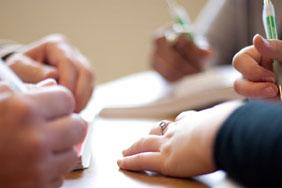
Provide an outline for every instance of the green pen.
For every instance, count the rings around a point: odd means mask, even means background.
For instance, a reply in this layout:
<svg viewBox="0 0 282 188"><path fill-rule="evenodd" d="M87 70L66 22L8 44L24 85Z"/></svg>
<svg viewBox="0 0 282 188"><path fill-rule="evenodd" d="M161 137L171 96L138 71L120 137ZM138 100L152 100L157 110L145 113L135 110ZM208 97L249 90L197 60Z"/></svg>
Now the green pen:
<svg viewBox="0 0 282 188"><path fill-rule="evenodd" d="M263 22L267 38L270 39L278 39L277 24L276 25L275 11L274 7L271 1L272 0L264 0L263 15ZM273 63L273 70L277 77L278 85L280 93L280 98L282 102L282 64L276 60L274 60Z"/></svg>
<svg viewBox="0 0 282 188"><path fill-rule="evenodd" d="M166 0L167 3L171 14L173 16L174 20L175 23L177 28L175 29L180 33L187 33L188 36L190 40L194 41L194 35L190 18L185 10L185 8L181 6L174 0Z"/></svg>

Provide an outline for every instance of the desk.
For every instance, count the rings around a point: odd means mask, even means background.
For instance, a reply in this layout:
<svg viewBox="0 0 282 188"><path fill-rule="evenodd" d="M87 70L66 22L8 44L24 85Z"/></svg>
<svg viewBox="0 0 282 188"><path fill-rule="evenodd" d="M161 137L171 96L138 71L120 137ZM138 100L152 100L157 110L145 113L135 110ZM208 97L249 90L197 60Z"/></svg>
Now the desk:
<svg viewBox="0 0 282 188"><path fill-rule="evenodd" d="M91 145L92 159L90 168L86 170L78 172L74 172L68 175L64 183L63 188L88 188L93 187L97 188L120 187L128 188L132 187L137 188L149 187L168 188L202 188L210 186L215 187L236 187L228 181L226 181L225 175L219 172L212 175L197 177L198 182L192 179L185 179L169 178L161 176L130 172L119 170L116 162L121 156L121 151L129 146L140 138L148 133L153 124L157 123L157 120L146 121L142 120L104 119L97 117L93 123L93 133L91 139L92 147ZM117 82L109 83L98 87L97 86L95 96L81 116L88 121L92 121L94 117L104 106L123 103L137 103L141 102L145 103L151 100L155 100L160 93L155 91L157 87L161 92L164 89L158 77L153 77L138 79L131 77L122 79ZM135 91L136 85L139 87L144 86L154 89L145 89L151 92L147 95Z"/></svg>

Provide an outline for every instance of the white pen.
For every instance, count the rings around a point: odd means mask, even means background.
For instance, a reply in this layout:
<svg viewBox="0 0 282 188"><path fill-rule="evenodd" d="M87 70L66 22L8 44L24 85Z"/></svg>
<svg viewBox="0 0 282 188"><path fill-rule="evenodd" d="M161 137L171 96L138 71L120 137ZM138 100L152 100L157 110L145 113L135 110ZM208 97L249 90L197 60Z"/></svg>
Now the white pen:
<svg viewBox="0 0 282 188"><path fill-rule="evenodd" d="M194 35L190 18L184 7L180 5L174 0L166 0L167 4L171 14L174 19L175 25L176 23L178 27L179 25L180 32L183 32L187 34L189 38L193 41L194 39Z"/></svg>
<svg viewBox="0 0 282 188"><path fill-rule="evenodd" d="M278 35L277 26L275 15L275 10L271 0L264 0L263 15L263 21L266 34L268 39L278 39ZM281 63L276 60L274 60L273 63L273 68L275 75L276 73L278 85L280 93L280 99L282 102L282 67Z"/></svg>
<svg viewBox="0 0 282 188"><path fill-rule="evenodd" d="M17 75L5 64L1 58L0 59L0 77L1 81L3 81L7 83L13 90L21 92L25 92L27 91L27 87L25 85Z"/></svg>

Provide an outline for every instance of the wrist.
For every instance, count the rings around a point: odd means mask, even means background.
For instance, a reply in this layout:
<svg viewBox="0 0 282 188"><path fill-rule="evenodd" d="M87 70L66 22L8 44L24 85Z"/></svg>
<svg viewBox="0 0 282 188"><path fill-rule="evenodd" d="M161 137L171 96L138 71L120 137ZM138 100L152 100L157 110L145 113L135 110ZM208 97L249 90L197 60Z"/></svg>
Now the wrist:
<svg viewBox="0 0 282 188"><path fill-rule="evenodd" d="M223 124L226 119L238 108L242 105L245 104L241 101L234 101L232 102L228 102L203 111L201 112L202 114L203 121L197 127L197 131L195 131L195 135L196 134L198 138L199 148L198 154L199 158L202 158L202 161L205 166L212 171L216 170L216 168L213 157L214 144L216 137L217 134L220 128Z"/></svg>

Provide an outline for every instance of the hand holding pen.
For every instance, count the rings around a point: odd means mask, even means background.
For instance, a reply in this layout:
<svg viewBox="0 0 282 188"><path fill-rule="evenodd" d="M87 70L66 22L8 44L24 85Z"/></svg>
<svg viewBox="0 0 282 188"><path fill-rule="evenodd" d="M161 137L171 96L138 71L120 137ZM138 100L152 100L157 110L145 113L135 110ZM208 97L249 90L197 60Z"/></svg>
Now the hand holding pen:
<svg viewBox="0 0 282 188"><path fill-rule="evenodd" d="M171 27L160 29L155 36L154 47L151 59L151 63L153 68L169 81L177 81L185 76L201 72L207 64L211 59L213 54L211 49L208 48L207 45L205 47L201 47L196 43L197 37L194 32L188 15L183 7L179 5L174 1L167 1L169 9L174 21L174 23Z"/></svg>

